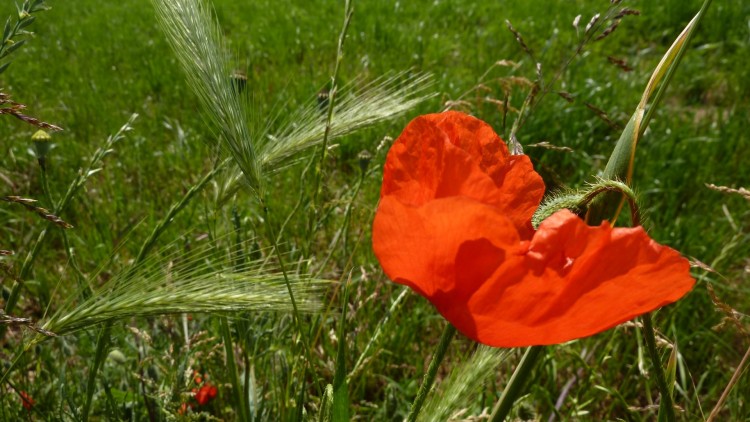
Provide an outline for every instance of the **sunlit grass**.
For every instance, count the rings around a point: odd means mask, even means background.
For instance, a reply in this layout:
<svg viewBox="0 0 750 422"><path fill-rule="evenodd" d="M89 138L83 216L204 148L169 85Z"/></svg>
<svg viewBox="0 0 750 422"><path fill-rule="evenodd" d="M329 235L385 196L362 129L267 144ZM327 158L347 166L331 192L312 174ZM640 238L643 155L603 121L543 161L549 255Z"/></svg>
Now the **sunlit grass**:
<svg viewBox="0 0 750 422"><path fill-rule="evenodd" d="M227 121L242 129L231 140L253 143L253 155L241 148L236 156L247 158L249 174L260 171L271 189L275 224L285 220L306 188L299 158L319 143L323 120L314 98L331 74L344 2L312 1L212 2L220 26L207 35L224 40L226 51L196 51L203 59L219 53L219 72L230 73L237 67L247 73L248 100L235 99L229 79L216 82L219 90L196 95L147 2L51 1L53 10L39 16L32 28L36 35L18 54L0 85L41 118L64 127L47 158L53 198L59 199L102 141L136 111L140 117L61 218L76 227L68 232L72 253L98 295L87 299L80 296L60 236L52 232L25 284L17 314L60 334L24 356L0 395L0 420L27 417L15 390L30 392L37 403L35 416L76 420L85 393L86 363L94 359L96 331L87 329L114 318L113 347L125 355L124 363L107 360L98 382L91 415L147 418L151 407L175 415L190 393L188 368L208 374L221 389L213 405L198 409L229 421L236 418L218 319L199 315L237 310L236 305L275 305L288 312L277 272L272 283L247 269L270 258L261 214L248 192L237 189L240 172L233 168L208 183L170 223L156 243L147 277L126 276L145 239L171 206L224 158L215 146ZM568 58L578 38L572 22L580 13L582 25L611 4L607 1L539 2L387 2L358 0L339 77L348 88L334 116L335 147L327 166L322 211L312 233L305 219L314 213L303 209L286 225L285 256L294 273L351 274L348 369L367 351L348 383L353 415L376 421L405 417L442 323L427 303L410 293L385 317L400 290L386 281L369 251L369 228L378 197L381 155L376 155L355 198L350 197L359 178L357 153L375 150L385 136L396 137L408 119L421 112L436 112L475 86L480 76L498 60L511 59L520 67L495 67L477 91L464 98L469 109L507 137L515 115L503 116L503 77L535 78L535 67L502 23L508 18L549 72ZM742 313L748 308L748 203L743 197L708 189L706 183L735 189L750 187L747 108L750 73L745 65L750 48L747 31L748 4L715 2L639 148L634 180L652 237L715 268L678 307L657 312L656 323L678 346L676 401L690 421L710 412L741 358L748 340L731 325L713 331L722 318L704 288L711 281L719 298ZM558 89L575 97L573 104L553 93L535 110L517 136L550 188L579 187L602 169L619 134L584 104L603 110L616 123L625 124L653 66L700 2L624 2L642 14L626 18L612 35L592 45L562 76ZM560 347L536 373L529 397L515 414L532 418L653 420L656 385L640 368L637 330L624 328ZM240 368L252 368L243 384L260 421L294 416L300 393L312 415L320 398L312 387L302 391L297 386L303 375L290 319L286 313L247 312L231 320ZM491 406L518 359L505 359L493 371L489 357L477 363L471 342L459 339L444 362L460 376L439 373L437 387L447 398L433 395L427 415L470 417ZM0 196L15 195L43 200L35 156L29 153L31 129L9 118L1 120ZM333 309L307 318L314 343L311 373L331 383L338 341L336 310L341 309L335 286L324 292L314 283L310 310ZM36 215L0 202L0 249L17 253L0 261L17 269L43 224ZM730 395L722 415L727 421L746 418L748 379L745 374ZM27 329L16 325L1 343L0 360L9 361ZM211 259L170 264L169 259L203 247L214 251ZM227 100L251 116L213 119ZM509 105L519 108L526 92L517 87L510 91ZM634 71L624 72L606 57L623 58ZM326 248L337 233L349 233L333 252ZM251 277L237 281L236 255L246 257L239 272ZM401 116L361 131L360 124ZM42 295L43 286L61 286L50 296ZM0 270L3 289L10 288L10 277ZM195 318L154 314L195 312ZM0 8L0 16L16 13L10 4ZM568 150L527 146L544 142ZM420 80L426 72L433 75L429 86ZM209 288L225 281L227 290Z"/></svg>

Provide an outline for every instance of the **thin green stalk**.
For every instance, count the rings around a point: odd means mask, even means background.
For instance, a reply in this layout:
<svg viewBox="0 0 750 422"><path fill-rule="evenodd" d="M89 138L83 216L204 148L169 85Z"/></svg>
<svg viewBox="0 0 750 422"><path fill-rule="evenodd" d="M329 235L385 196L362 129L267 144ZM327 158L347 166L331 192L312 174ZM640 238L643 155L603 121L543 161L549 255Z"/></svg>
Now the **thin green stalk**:
<svg viewBox="0 0 750 422"><path fill-rule="evenodd" d="M409 292L408 288L404 287L391 305L386 314L376 328L375 332L370 339L364 350L361 354L347 378L347 382L351 382L351 378L357 375L362 368L371 348L376 344L385 327L390 319L390 318L395 311Z"/></svg>
<svg viewBox="0 0 750 422"><path fill-rule="evenodd" d="M242 354L244 366L245 367L244 372L243 398L248 400L247 405L249 420L251 422L255 419L255 415L250 402L250 386L252 381L251 378L251 365L249 355L245 346L242 350Z"/></svg>
<svg viewBox="0 0 750 422"><path fill-rule="evenodd" d="M334 392L333 409L333 420L339 422L349 421L350 417L349 412L349 402L348 387L346 375L346 356L347 310L349 306L349 283L351 280L351 273L348 279L343 285L342 310L337 334L338 338L338 346L333 383Z"/></svg>
<svg viewBox="0 0 750 422"><path fill-rule="evenodd" d="M67 233L63 230L61 233L66 254L69 262L74 271L78 285L78 287L81 292L81 297L84 299L88 298L93 293L93 289L86 279L86 277L78 265L72 251Z"/></svg>
<svg viewBox="0 0 750 422"><path fill-rule="evenodd" d="M244 263L244 256L242 232L242 227L240 217L235 205L232 209L232 221L236 235L235 240L235 244L232 251L232 262L237 272L241 274ZM254 420L254 416L250 409L251 407L249 400L250 377L250 365L246 341L244 347L240 347L240 352L244 367L243 377L244 381L240 395L242 405L247 411L248 421ZM242 339L248 330L248 321L241 318L235 321L235 326L238 333L239 342L242 346ZM239 374L235 374L234 377L239 379Z"/></svg>
<svg viewBox="0 0 750 422"><path fill-rule="evenodd" d="M312 365L312 358L309 339L302 326L302 323L295 298L280 249L277 241L277 237L272 223L270 213L264 197L258 197L259 201L264 213L264 220L266 227L268 237L273 243L273 249L278 261L279 269L281 270L293 309L293 319L309 365ZM322 397L323 391L318 378L313 371L315 380L314 384L317 390L318 396ZM305 369L305 379L308 366L306 364Z"/></svg>
<svg viewBox="0 0 750 422"><path fill-rule="evenodd" d="M93 366L89 370L87 383L86 396L82 413L82 419L84 422L88 421L89 414L96 382L96 378L98 371L106 357L106 352L108 347L111 328L111 324L107 324L100 330L97 342L97 346L95 354L95 358Z"/></svg>
<svg viewBox="0 0 750 422"><path fill-rule="evenodd" d="M203 177L199 182L192 186L182 198L171 206L166 216L156 225L147 239L142 245L135 260L134 265L136 265L143 261L143 260L153 247L158 239L175 217L206 184L215 177L218 173L224 169L231 159L226 159Z"/></svg>
<svg viewBox="0 0 750 422"><path fill-rule="evenodd" d="M299 390L297 398L297 405L295 417L295 421L304 421L303 417L305 404L305 397L306 389L303 385ZM308 371L308 366L309 366L306 360L303 364L303 379L305 379Z"/></svg>
<svg viewBox="0 0 750 422"><path fill-rule="evenodd" d="M281 238L287 226L293 217L298 211L301 207L304 201L305 195L305 191L302 187L304 186L307 175L314 162L314 155L311 155L310 159L303 170L300 175L299 184L300 187L298 201L288 215L284 222L281 226L278 232L276 241L279 243L281 242Z"/></svg>
<svg viewBox="0 0 750 422"><path fill-rule="evenodd" d="M235 361L234 352L233 341L227 317L220 317L221 331L221 335L225 346L227 370L229 372L235 403L237 403L240 420L245 421L250 421L250 418L246 403L242 396L243 392L243 388L240 384Z"/></svg>
<svg viewBox="0 0 750 422"><path fill-rule="evenodd" d="M423 378L421 385L407 417L407 422L415 422L418 416L435 379L439 367L456 332L455 328L452 324L448 323L444 329L439 343L433 354L429 367Z"/></svg>
<svg viewBox="0 0 750 422"><path fill-rule="evenodd" d="M642 316L643 322L643 336L657 376L657 382L661 395L662 406L660 406L660 415L663 408L666 411L665 416L668 422L674 422L675 416L672 400L672 394L667 386L666 379L656 347L655 338L655 333L652 322L651 315L648 313ZM626 195L630 208L632 225L637 227L641 225L639 208L633 195Z"/></svg>
<svg viewBox="0 0 750 422"><path fill-rule="evenodd" d="M76 276L76 280L84 298L92 292L85 280L85 276L81 270L72 254L69 239L65 230L61 230L61 234L63 239L63 244L67 258ZM54 202L52 198L48 180L45 162L41 156L39 160L41 171L41 180L45 198L50 207L54 208Z"/></svg>
<svg viewBox="0 0 750 422"><path fill-rule="evenodd" d="M54 202L52 198L47 175L46 161L44 156L40 156L38 160L40 168L40 180L42 187L43 192L45 199L50 206L50 207L54 207ZM49 289L47 283L43 280L41 284L42 298L47 297L47 300L49 300ZM26 278L20 278L23 280Z"/></svg>
<svg viewBox="0 0 750 422"><path fill-rule="evenodd" d="M366 173L361 171L361 175L356 185L350 199L347 204L344 215L344 220L341 228L338 234L334 239L332 245L329 246L329 252L319 268L318 274L314 275L316 279L323 272L325 267L330 260L342 237L345 241L348 232L348 228L354 201L357 197L361 189ZM344 251L346 248L346 244L344 244Z"/></svg>
<svg viewBox="0 0 750 422"><path fill-rule="evenodd" d="M646 314L642 316L643 324L643 333L649 355L656 374L657 384L661 394L661 399L660 414L662 409L666 412L665 416L668 422L675 422L675 416L671 393L667 385L666 378L656 346L655 337L655 333L650 314Z"/></svg>
<svg viewBox="0 0 750 422"><path fill-rule="evenodd" d="M124 125L113 135L108 138L104 146L95 151L85 170L81 170L78 175L69 186L65 194L54 209L53 215L60 216L64 210L66 210L70 202L79 189L83 186L90 176L98 172L101 169L96 168L104 157L110 153L115 143L124 138L126 132L132 129L132 124L137 117L137 114L133 114L125 125ZM54 223L50 222L40 233L30 252L27 255L19 272L18 280L22 282L28 278L34 262L45 241L50 228ZM10 315L17 304L20 294L21 283L14 282L5 307L5 313ZM6 330L6 326L0 326L0 339L4 337Z"/></svg>
<svg viewBox="0 0 750 422"><path fill-rule="evenodd" d="M515 370L494 409L490 419L491 422L500 422L506 419L516 400L523 390L528 380L532 370L545 349L545 346L532 346L527 348L521 360Z"/></svg>
<svg viewBox="0 0 750 422"><path fill-rule="evenodd" d="M25 344L20 350L16 352L13 359L9 361L7 368L0 379L0 385L2 385L7 381L9 376L12 371L18 364L21 359L29 349L34 345L30 343Z"/></svg>
<svg viewBox="0 0 750 422"><path fill-rule="evenodd" d="M337 49L337 54L333 73L331 77L326 122L323 139L320 149L320 158L316 166L316 170L314 179L312 205L313 209L317 212L316 203L322 175L322 167L325 163L332 124L334 106L336 101L337 85L336 85L341 62L343 61L343 50L344 44L353 13L352 0L346 0L345 5L345 15L342 30L339 37Z"/></svg>

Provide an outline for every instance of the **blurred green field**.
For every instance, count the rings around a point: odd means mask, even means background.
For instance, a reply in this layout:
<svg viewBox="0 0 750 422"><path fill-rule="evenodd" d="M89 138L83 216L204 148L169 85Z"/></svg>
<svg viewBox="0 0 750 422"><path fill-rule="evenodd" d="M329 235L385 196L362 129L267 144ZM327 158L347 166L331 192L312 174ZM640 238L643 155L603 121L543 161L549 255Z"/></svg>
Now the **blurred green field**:
<svg viewBox="0 0 750 422"><path fill-rule="evenodd" d="M0 89L28 107L26 113L62 127L47 158L52 196L58 199L93 152L135 112L141 117L62 217L76 227L68 233L80 270L102 282L128 266L157 222L218 160L211 130L155 18L149 0L50 2L52 10L40 14L30 28L35 34L0 77ZM747 323L750 300L750 205L743 197L710 190L705 184L750 188L750 2L733 0L713 2L637 152L634 181L652 238L716 269L716 274L696 269L697 287L682 301L655 314L657 328L678 346L676 400L679 420L702 420L711 411L750 343L732 324L714 330L724 316L712 303L707 285ZM387 281L370 249L369 231L379 194L381 171L369 173L354 201L347 239L322 269L329 243L345 220L343 210L358 180L358 153L373 151L385 136L396 137L413 116L442 110L448 101L462 100L461 108L487 121L506 139L516 115L501 112L503 76L537 77L535 67L504 24L510 20L537 57L547 78L574 54L578 36L571 22L581 14L581 27L609 6L609 1L399 1L357 0L339 76L343 82L376 78L392 71L431 72L435 96L401 117L342 138L326 163L322 197L331 215L312 237L303 212L288 225L284 248L305 267L335 281L351 277L347 339L350 370L402 288ZM670 44L699 8L701 1L633 1L623 3L641 14L624 18L614 34L587 46L563 73L553 90L572 94L572 103L551 92L532 113L517 135L550 189L581 186L600 171L639 100L648 77ZM294 107L311 102L331 77L343 15L343 0L213 1L214 9L237 65L248 77L254 125L275 127ZM177 316L129 320L113 327L113 345L126 356L120 363L108 359L97 382L92 420L154 420L148 401L158 406L157 420L189 420L178 413L188 367L194 367L220 386L218 397L197 420L237 420L217 318L197 316L189 323L196 340L191 350L182 347L182 320ZM658 393L652 373L644 376L639 334L631 327L623 327L553 349L534 373L529 394L514 414L524 420L655 420ZM365 368L350 380L351 415L360 420L397 420L405 417L444 322L426 300L410 292L392 317ZM90 362L95 358L96 329L38 345L0 390L0 420L19 420L28 416L14 390L28 391L35 400L32 420L78 420ZM246 315L240 339L249 352L258 420L295 420L301 373L289 317L275 314ZM224 237L238 233L246 240L262 233L262 214L246 192L221 205L216 200L220 179L206 187L175 220L159 243L163 254L211 240L228 249ZM60 235L51 235L25 284L17 315L38 320L72 293L73 275ZM37 129L9 116L0 117L0 194L44 199L30 137ZM328 311L309 319L314 341L312 372L327 383L332 381L338 340L336 330L341 299L334 288L326 297ZM17 253L0 261L17 269L43 225L39 218L21 208L0 203L0 247ZM311 189L299 176L304 167L298 163L273 175L270 200L276 225L282 223L294 206L298 191ZM491 381L479 387L457 420L466 420L492 406L521 355L515 351L499 364ZM745 374L734 388L718 420L750 420L750 381ZM475 350L475 343L463 338L453 344L439 379ZM9 363L22 336L18 329L0 339L0 360ZM558 412L553 409L565 383L576 380ZM507 101L519 108L527 93L515 87ZM4 304L13 280L1 272ZM0 5L0 17L16 13L10 1ZM586 106L586 102L607 113L611 126ZM625 60L632 71L625 72L607 57ZM517 62L519 67L491 66L502 59ZM380 167L385 156L381 151L369 166ZM570 150L530 146L544 142ZM320 397L310 388L308 401L315 404Z"/></svg>

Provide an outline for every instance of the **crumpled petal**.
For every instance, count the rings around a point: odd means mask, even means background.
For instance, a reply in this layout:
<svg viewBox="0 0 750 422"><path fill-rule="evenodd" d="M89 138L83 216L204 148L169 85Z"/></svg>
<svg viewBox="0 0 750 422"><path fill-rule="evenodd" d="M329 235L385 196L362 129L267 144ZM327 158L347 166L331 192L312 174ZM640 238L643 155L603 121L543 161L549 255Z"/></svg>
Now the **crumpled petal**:
<svg viewBox="0 0 750 422"><path fill-rule="evenodd" d="M596 334L675 301L692 289L694 281L690 275L688 262L677 252L651 240L641 228L611 228L607 222L598 227L590 227L568 210L559 211L543 222L531 241L522 242L513 224L495 209L468 198L442 198L417 207L402 204L393 198L386 197L381 202L373 228L374 250L388 277L395 282L409 286L430 301L444 317L465 335L481 343L497 347L514 347L555 344Z"/></svg>
<svg viewBox="0 0 750 422"><path fill-rule="evenodd" d="M495 271L465 304L451 303L447 309L439 310L450 321L455 313L473 315L474 327L466 326L459 330L482 343L499 347L512 347L555 344L596 334L676 301L692 289L695 282L690 273L689 263L677 251L657 243L648 237L642 227L630 228L613 228L606 222L597 227L591 227L568 210L561 210L543 222L529 244L528 251L522 260L509 260L500 265Z"/></svg>
<svg viewBox="0 0 750 422"><path fill-rule="evenodd" d="M430 200L454 196L464 196L496 207L519 227L525 227L527 238L532 232L530 220L544 193L544 184L526 155L511 156L505 144L487 123L459 112L446 112L416 117L404 130L389 151L385 166L381 197L392 196L407 204L418 205Z"/></svg>

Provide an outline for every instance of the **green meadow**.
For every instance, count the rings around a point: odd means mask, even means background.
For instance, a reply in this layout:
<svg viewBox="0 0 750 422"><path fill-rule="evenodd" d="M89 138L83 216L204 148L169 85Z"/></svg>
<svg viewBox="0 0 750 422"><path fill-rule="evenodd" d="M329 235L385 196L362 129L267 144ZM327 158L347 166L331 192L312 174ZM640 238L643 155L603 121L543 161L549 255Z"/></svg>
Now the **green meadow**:
<svg viewBox="0 0 750 422"><path fill-rule="evenodd" d="M353 11L342 45L338 45L345 19L344 0L212 1L208 7L230 61L224 74L235 97L195 93L202 76L183 65L204 53L173 48L154 7L162 0L45 1L50 10L33 12L26 43L0 60L10 64L0 75L0 91L26 107L22 113L63 128L51 135L43 171L32 136L39 128L8 113L0 114L0 196L36 199L35 205L0 200L0 270L0 375L0 420L226 420L402 420L407 417L446 322L426 299L387 278L372 251L371 228L378 203L387 149L413 117L454 108L487 121L504 140L513 132L551 192L584 187L600 175L661 57L700 8L702 1L582 1L352 0ZM652 313L661 368L669 382L676 420L750 421L750 383L746 363L750 340L750 192L750 126L750 1L714 0L699 25L638 146L631 181L650 237L679 251L693 263L694 289L679 301ZM663 420L657 374L638 319L591 337L545 348L515 401L507 420ZM523 355L523 349L487 349L459 334L449 346L418 420L487 421ZM248 149L232 150L232 129L239 120L259 146L298 137L301 146L276 155L261 148L260 180L254 186ZM74 227L65 230L30 208L41 207ZM0 17L18 21L16 4L0 3ZM355 110L326 136L326 122L345 115L339 105ZM342 96L326 97L333 74ZM206 386L216 387L204 404L196 396ZM614 15L624 8L639 12L623 14L613 31ZM226 120L216 113L229 100ZM533 104L523 106L534 88Z"/></svg>

